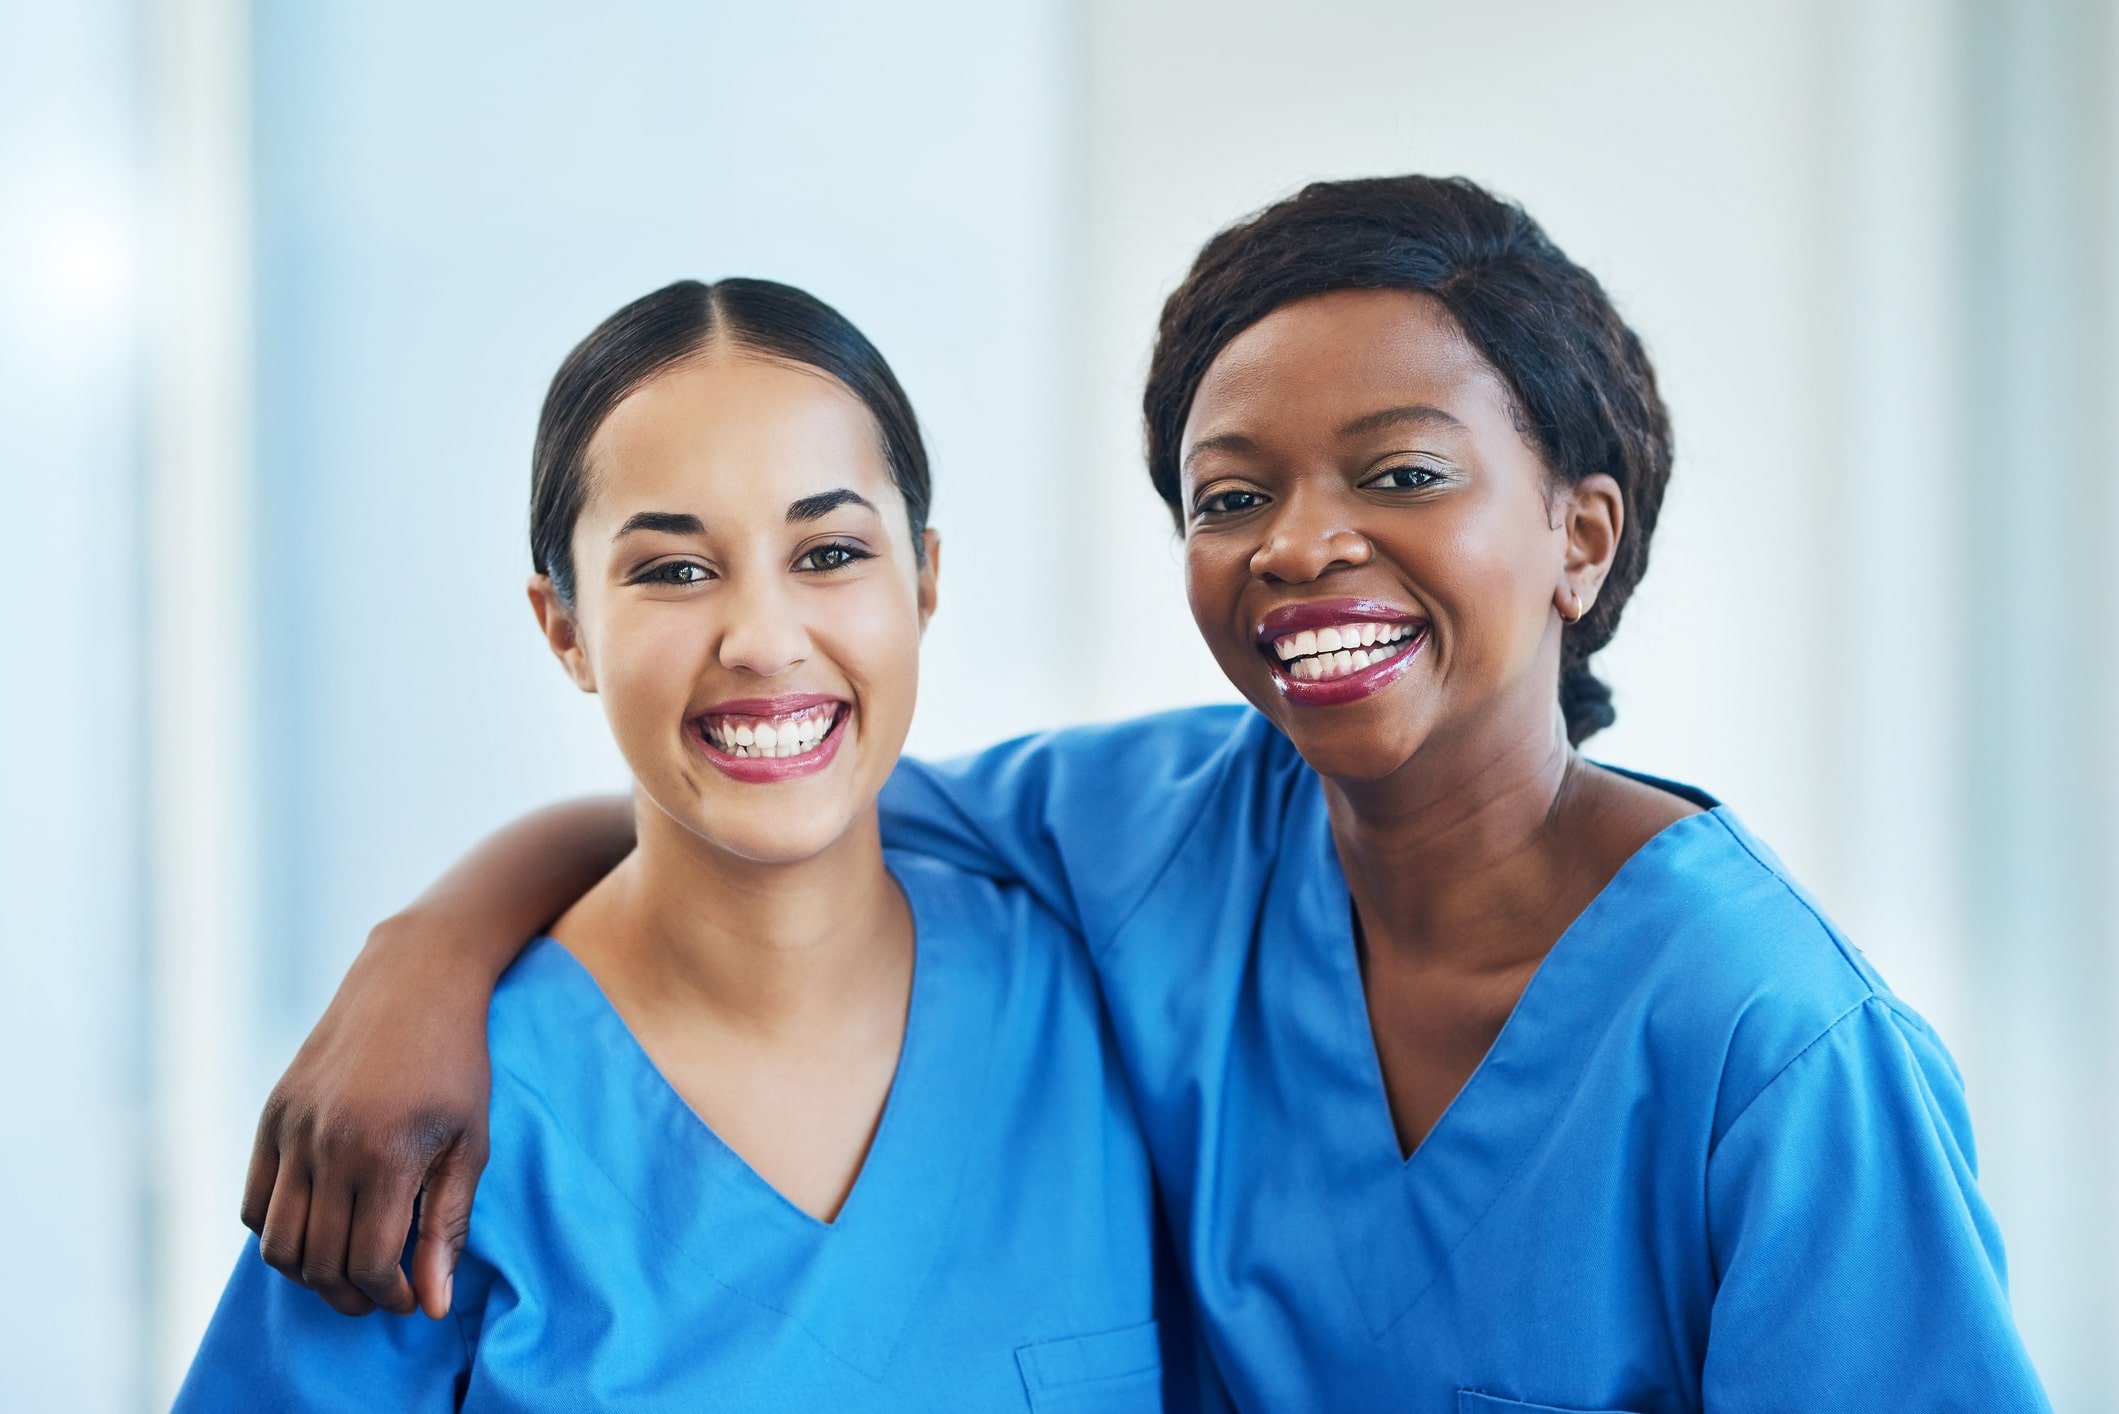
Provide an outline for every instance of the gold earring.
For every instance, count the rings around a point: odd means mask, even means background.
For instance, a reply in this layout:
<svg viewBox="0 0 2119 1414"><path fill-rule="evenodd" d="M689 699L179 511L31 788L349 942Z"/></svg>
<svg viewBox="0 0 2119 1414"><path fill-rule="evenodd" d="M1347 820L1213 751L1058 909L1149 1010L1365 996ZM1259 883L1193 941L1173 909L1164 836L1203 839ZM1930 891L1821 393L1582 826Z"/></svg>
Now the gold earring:
<svg viewBox="0 0 2119 1414"><path fill-rule="evenodd" d="M1566 616L1566 621L1570 624L1578 623L1585 615L1587 608L1578 592L1570 590L1571 613Z"/></svg>

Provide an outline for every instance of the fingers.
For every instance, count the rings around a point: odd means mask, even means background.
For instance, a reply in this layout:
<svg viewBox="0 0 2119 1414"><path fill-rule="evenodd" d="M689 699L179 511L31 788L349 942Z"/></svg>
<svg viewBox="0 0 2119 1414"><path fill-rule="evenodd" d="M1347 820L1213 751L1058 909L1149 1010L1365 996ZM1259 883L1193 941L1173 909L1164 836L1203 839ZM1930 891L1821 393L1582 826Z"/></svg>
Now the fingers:
<svg viewBox="0 0 2119 1414"><path fill-rule="evenodd" d="M417 1125L412 1141L400 1146L371 1144L359 1123L293 1123L269 1106L253 1148L243 1203L244 1221L259 1233L260 1256L277 1271L311 1289L342 1314L360 1316L381 1307L404 1315L423 1305L437 1318L449 1311L453 1268L468 1231L472 1195L486 1158L483 1130L468 1135L432 1118ZM433 1200L421 1206L421 1243L428 1252L425 1281L417 1290L404 1271L402 1260L424 1178Z"/></svg>
<svg viewBox="0 0 2119 1414"><path fill-rule="evenodd" d="M280 1154L276 1138L276 1118L269 1107L255 1138L246 1179L241 1208L241 1220L246 1228L262 1237L279 1167Z"/></svg>
<svg viewBox="0 0 2119 1414"><path fill-rule="evenodd" d="M299 1279L344 1315L364 1315L374 1310L374 1303L351 1284L346 1272L355 1188L343 1175L324 1170L310 1190L308 1217Z"/></svg>
<svg viewBox="0 0 2119 1414"><path fill-rule="evenodd" d="M403 1271L402 1258L410 1230L417 1191L417 1175L398 1170L359 1190L354 1205L346 1262L346 1277L351 1286L376 1306L400 1315L411 1314L416 1304L413 1290Z"/></svg>
<svg viewBox="0 0 2119 1414"><path fill-rule="evenodd" d="M310 1185L308 1171L296 1161L278 1167L269 1196L266 1214L259 1230L260 1255L267 1265L292 1280L301 1281L308 1218Z"/></svg>
<svg viewBox="0 0 2119 1414"><path fill-rule="evenodd" d="M430 1171L420 1208L418 1238L413 1261L414 1281L420 1307L432 1318L441 1319L449 1312L453 1299L453 1272L467 1236L477 1183L487 1158L483 1138L466 1138L443 1151Z"/></svg>

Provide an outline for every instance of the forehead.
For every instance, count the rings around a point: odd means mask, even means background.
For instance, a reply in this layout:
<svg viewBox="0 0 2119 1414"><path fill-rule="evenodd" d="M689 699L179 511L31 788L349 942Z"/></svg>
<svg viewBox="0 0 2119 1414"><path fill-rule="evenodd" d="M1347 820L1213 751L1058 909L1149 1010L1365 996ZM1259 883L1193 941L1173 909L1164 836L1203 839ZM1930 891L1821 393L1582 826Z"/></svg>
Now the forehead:
<svg viewBox="0 0 2119 1414"><path fill-rule="evenodd" d="M1282 306L1241 332L1214 358L1195 395L1182 439L1184 449L1208 437L1237 434L1262 444L1328 435L1349 421L1384 408L1422 403L1448 411L1469 427L1514 433L1511 398L1505 383L1465 336L1445 307L1431 296L1396 290L1342 290L1298 300Z"/></svg>
<svg viewBox="0 0 2119 1414"><path fill-rule="evenodd" d="M671 509L698 509L706 501L720 520L753 508L777 521L789 502L816 491L846 486L880 504L894 491L874 420L860 400L834 378L806 367L751 354L717 351L672 366L635 390L616 406L589 442L587 458L592 480L590 509L608 511L650 500Z"/></svg>

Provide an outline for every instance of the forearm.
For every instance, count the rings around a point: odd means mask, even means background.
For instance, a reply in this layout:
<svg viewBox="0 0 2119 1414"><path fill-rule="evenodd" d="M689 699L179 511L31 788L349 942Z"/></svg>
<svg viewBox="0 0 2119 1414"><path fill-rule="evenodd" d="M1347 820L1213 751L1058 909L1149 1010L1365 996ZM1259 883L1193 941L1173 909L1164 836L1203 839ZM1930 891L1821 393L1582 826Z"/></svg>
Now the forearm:
<svg viewBox="0 0 2119 1414"><path fill-rule="evenodd" d="M517 821L482 841L407 909L379 925L269 1099L256 1136L242 1218L259 1236L264 1261L313 1288L338 1310L359 1315L379 1305L403 1313L418 1303L437 1318L450 1308L453 1265L466 1236L476 1183L485 1161L488 1084L485 1017L494 986L528 939L545 928L632 849L634 823L629 801L608 797L553 806ZM409 1284L399 1265L417 1201L419 1218L414 1280Z"/></svg>
<svg viewBox="0 0 2119 1414"><path fill-rule="evenodd" d="M490 984L504 972L527 940L543 931L630 852L636 840L632 804L625 796L584 798L546 807L504 826L475 845L410 905L375 928L354 969L445 964L453 973L483 976ZM434 956L437 941L445 942L444 956Z"/></svg>

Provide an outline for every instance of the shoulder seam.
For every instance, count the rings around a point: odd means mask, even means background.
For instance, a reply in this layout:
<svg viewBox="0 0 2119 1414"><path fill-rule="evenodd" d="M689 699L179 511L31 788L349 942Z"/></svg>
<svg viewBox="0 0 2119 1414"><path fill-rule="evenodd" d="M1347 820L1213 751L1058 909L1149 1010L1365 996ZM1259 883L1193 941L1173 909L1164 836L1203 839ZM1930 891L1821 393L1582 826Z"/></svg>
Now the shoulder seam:
<svg viewBox="0 0 2119 1414"><path fill-rule="evenodd" d="M1744 1104L1709 1151L1707 1161L1710 1168L1720 1149L1766 1095L1773 1090L1786 1074L1839 1030L1852 1018L1873 1006L1885 1004L1882 996L1872 991L1842 1011L1784 1061Z"/></svg>
<svg viewBox="0 0 2119 1414"><path fill-rule="evenodd" d="M1105 956L1142 908L1185 850L1194 834L1204 826L1210 812L1202 811L1196 813L1123 913L1112 924L1106 937L1097 942L1088 942L1088 930L1083 928L1083 938L1093 956ZM1216 774L1216 786L1223 784L1230 774L1230 764L1224 760ZM1235 756L1238 761L1247 761L1253 753L1242 753ZM1238 708L1235 715L1241 718L1243 712L1238 704L1215 704ZM1223 747L1217 749L1217 755L1225 753L1228 737L1223 737Z"/></svg>
<svg viewBox="0 0 2119 1414"><path fill-rule="evenodd" d="M1771 878L1775 886L1796 903L1817 925L1844 965L1855 977L1868 999L1887 996L1848 954L1851 945L1819 910L1815 903L1793 884L1783 871L1759 856L1750 843L1720 815L1714 815L1715 822L1758 868Z"/></svg>

